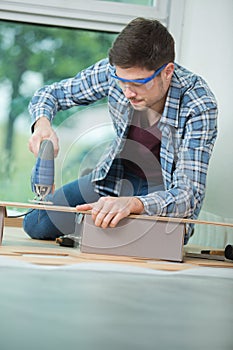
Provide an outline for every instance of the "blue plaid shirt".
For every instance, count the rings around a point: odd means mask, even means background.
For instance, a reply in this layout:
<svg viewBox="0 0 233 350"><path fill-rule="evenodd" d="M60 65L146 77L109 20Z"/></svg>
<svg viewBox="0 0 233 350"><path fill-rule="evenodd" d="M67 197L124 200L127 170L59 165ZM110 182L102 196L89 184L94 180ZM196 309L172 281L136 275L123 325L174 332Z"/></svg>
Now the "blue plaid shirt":
<svg viewBox="0 0 233 350"><path fill-rule="evenodd" d="M202 205L205 193L206 179L209 161L217 134L217 103L206 82L201 78L175 63L175 68L166 101L164 110L158 125L162 133L160 157L163 178L165 190L138 197L143 202L145 213L149 215L154 215L178 217L197 218ZM108 59L104 59L79 73L75 77L44 87L36 92L29 107L33 123L43 115L52 120L57 112L78 105L87 105L108 96L108 105L114 128L116 133L116 137L101 159L92 173L92 179L95 183L96 191L103 195L119 195L123 169L121 162L118 157L124 146L133 113L133 109L130 103L111 76L114 68L110 65ZM190 224L187 237L191 231Z"/></svg>

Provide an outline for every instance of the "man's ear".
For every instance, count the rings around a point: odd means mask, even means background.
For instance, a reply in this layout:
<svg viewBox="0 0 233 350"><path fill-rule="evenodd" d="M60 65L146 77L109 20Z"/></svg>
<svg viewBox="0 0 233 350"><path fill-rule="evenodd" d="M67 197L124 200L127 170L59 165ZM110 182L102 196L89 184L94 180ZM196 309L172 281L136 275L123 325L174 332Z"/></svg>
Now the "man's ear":
<svg viewBox="0 0 233 350"><path fill-rule="evenodd" d="M170 80L174 71L174 63L170 62L171 63L168 63L166 67L165 66L163 73L164 71L164 75L166 80Z"/></svg>

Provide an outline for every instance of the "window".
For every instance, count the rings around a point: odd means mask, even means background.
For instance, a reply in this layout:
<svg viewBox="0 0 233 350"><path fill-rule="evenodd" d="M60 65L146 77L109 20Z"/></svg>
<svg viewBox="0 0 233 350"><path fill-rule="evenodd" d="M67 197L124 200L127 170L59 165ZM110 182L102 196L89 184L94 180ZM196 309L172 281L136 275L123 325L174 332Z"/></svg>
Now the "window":
<svg viewBox="0 0 233 350"><path fill-rule="evenodd" d="M31 170L35 162L34 156L28 151L28 139L30 135L30 120L27 109L28 104L35 90L41 86L74 75L81 69L106 56L109 48L117 33L132 19L138 16L153 17L160 19L166 25L168 17L168 0L157 1L143 0L114 1L88 0L84 1L74 0L23 0L6 1L2 0L0 11L0 101L1 105L0 124L0 145L1 149L0 158L1 165L0 174L0 196L1 200L28 201L32 196L30 185L30 178ZM108 120L108 114L105 104L95 106L95 112L92 108L81 109L59 112L55 120L55 124L60 139L61 149L60 155L56 161L56 187L77 177L79 172L91 167L100 154L101 150L112 137L111 130ZM90 126L84 122L90 114L95 116ZM98 127L98 139L93 134ZM94 143L90 144L90 140L95 140L98 146Z"/></svg>
<svg viewBox="0 0 233 350"><path fill-rule="evenodd" d="M82 69L105 57L110 46L116 34L97 31L46 26L5 21L0 21L0 49L1 53L0 60L0 101L1 105L0 126L1 167L0 172L0 199L26 201L32 197L30 186L30 174L35 161L34 156L28 151L28 139L30 135L30 120L27 108L29 102L36 89L46 84L72 76ZM89 131L93 134L93 122L89 123L89 128L84 122L91 112L89 107L86 112L77 107L67 111L59 112L54 121L54 126L59 134L61 146L61 153L57 160L56 180L57 184L77 177L82 157L88 152L90 156L86 157L86 167L91 167L91 158L98 157L102 147L95 149L90 141L94 138L89 136ZM105 104L96 108L95 115L100 114L98 135L102 135L104 139L108 138L106 122L107 115L102 113L105 108ZM74 160L73 156L74 150L79 140L78 151ZM92 152L88 151L88 139Z"/></svg>
<svg viewBox="0 0 233 350"><path fill-rule="evenodd" d="M166 25L168 20L168 16L170 0L159 0L155 1L149 0L128 0L124 1L78 0L40 0L36 1L30 0L23 0L5 1L1 1L0 18L10 20L44 24L48 25L65 26L76 28L80 28L118 32L132 19L138 16L151 17L159 19Z"/></svg>
<svg viewBox="0 0 233 350"><path fill-rule="evenodd" d="M156 1L150 0L124 0L126 1L122 0L95 0L98 1L103 1L114 2L121 3L134 4L139 5L152 6L156 6Z"/></svg>

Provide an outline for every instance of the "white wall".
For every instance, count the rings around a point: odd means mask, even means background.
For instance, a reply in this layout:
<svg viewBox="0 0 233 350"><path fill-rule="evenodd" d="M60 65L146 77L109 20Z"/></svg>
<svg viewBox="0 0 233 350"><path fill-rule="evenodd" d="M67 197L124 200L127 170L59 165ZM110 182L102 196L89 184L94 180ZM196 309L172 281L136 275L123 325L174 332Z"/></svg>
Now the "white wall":
<svg viewBox="0 0 233 350"><path fill-rule="evenodd" d="M184 9L183 26L181 41L179 63L202 76L209 84L217 98L219 106L219 134L211 161L208 178L206 198L203 209L217 215L227 218L233 218L233 182L232 178L233 174L233 90L232 86L233 80L233 69L232 65L233 59L233 0L186 0Z"/></svg>

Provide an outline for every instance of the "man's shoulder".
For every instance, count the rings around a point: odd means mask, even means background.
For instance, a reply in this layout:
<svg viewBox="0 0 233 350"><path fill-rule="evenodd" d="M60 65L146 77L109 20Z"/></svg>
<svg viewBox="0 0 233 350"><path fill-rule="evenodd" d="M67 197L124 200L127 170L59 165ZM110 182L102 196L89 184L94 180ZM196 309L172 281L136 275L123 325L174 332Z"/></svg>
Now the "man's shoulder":
<svg viewBox="0 0 233 350"><path fill-rule="evenodd" d="M100 73L104 71L108 71L110 67L109 61L108 58L104 58L97 61L91 65L83 69L84 73L85 71L90 72L90 71L97 74L100 72Z"/></svg>
<svg viewBox="0 0 233 350"><path fill-rule="evenodd" d="M181 88L186 87L196 87L194 86L201 83L202 85L203 83L207 85L207 84L203 78L197 74L196 74L184 67L176 63L175 62L175 67L173 77L174 82L177 82L180 86Z"/></svg>
<svg viewBox="0 0 233 350"><path fill-rule="evenodd" d="M189 100L190 102L199 100L200 99L204 99L207 103L207 100L214 105L216 105L216 99L212 91L207 83L204 78L199 75L192 72L186 68L176 63L175 64L175 68L172 81L172 85L179 88L181 93L181 97L187 101Z"/></svg>

